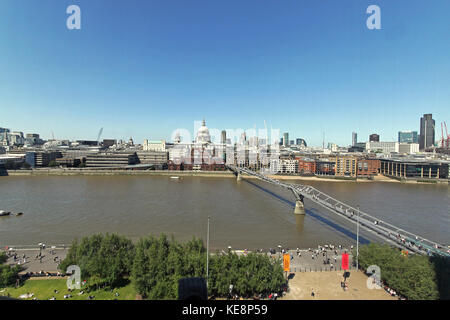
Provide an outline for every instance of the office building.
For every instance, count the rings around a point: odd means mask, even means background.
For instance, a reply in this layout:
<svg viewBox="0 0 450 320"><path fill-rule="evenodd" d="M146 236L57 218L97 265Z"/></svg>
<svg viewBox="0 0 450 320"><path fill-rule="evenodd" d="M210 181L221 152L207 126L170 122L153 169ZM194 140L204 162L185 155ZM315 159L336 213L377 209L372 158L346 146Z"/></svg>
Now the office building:
<svg viewBox="0 0 450 320"><path fill-rule="evenodd" d="M371 134L369 137L369 142L379 142L380 140L380 136L377 134Z"/></svg>
<svg viewBox="0 0 450 320"><path fill-rule="evenodd" d="M26 134L25 142L28 146L41 145L43 144L43 140L41 139L40 138L39 134Z"/></svg>
<svg viewBox="0 0 450 320"><path fill-rule="evenodd" d="M380 172L385 175L395 177L406 179L410 178L413 179L449 179L449 167L450 163L447 161L434 161L409 158L392 158L390 159L381 159L381 167Z"/></svg>
<svg viewBox="0 0 450 320"><path fill-rule="evenodd" d="M336 161L331 159L325 159L321 158L323 159L317 159L316 162L316 174L319 175L335 175L335 173Z"/></svg>
<svg viewBox="0 0 450 320"><path fill-rule="evenodd" d="M19 146L23 146L25 143L25 138L23 132L12 132L9 136L9 141L11 145Z"/></svg>
<svg viewBox="0 0 450 320"><path fill-rule="evenodd" d="M338 150L338 145L334 143L328 143L327 149L331 150L333 152L337 152Z"/></svg>
<svg viewBox="0 0 450 320"><path fill-rule="evenodd" d="M380 170L381 163L379 159L358 159L357 164L357 176L360 177L372 177L378 175L378 174Z"/></svg>
<svg viewBox="0 0 450 320"><path fill-rule="evenodd" d="M84 140L78 140L76 141L79 145L90 146L98 146L99 142L100 141ZM68 140L67 143L68 145Z"/></svg>
<svg viewBox="0 0 450 320"><path fill-rule="evenodd" d="M420 121L419 150L424 150L434 145L435 139L435 120L432 119L432 114L424 114Z"/></svg>
<svg viewBox="0 0 450 320"><path fill-rule="evenodd" d="M284 147L288 147L289 145L289 133L284 133L283 136L283 145Z"/></svg>
<svg viewBox="0 0 450 320"><path fill-rule="evenodd" d="M164 140L156 141L150 141L146 139L145 138L143 145L143 150L146 151L166 151L166 143Z"/></svg>
<svg viewBox="0 0 450 320"><path fill-rule="evenodd" d="M62 158L62 153L58 151L46 152L38 152L32 151L34 152L26 152L25 157L25 162L29 164L32 167L48 167L49 163L53 161L54 161L58 158Z"/></svg>
<svg viewBox="0 0 450 320"><path fill-rule="evenodd" d="M297 138L296 141L296 145L298 146L302 146L307 147L307 144L305 140L301 138Z"/></svg>
<svg viewBox="0 0 450 320"><path fill-rule="evenodd" d="M139 162L136 152L129 153L123 152L125 153L109 153L91 154L86 156L86 167L93 167L114 168L118 168L136 164Z"/></svg>
<svg viewBox="0 0 450 320"><path fill-rule="evenodd" d="M398 142L401 143L419 143L419 140L417 131L399 131L398 134Z"/></svg>
<svg viewBox="0 0 450 320"><path fill-rule="evenodd" d="M10 130L5 128L1 128L0 126L0 143L3 142L3 141L8 139L8 135L10 132Z"/></svg>
<svg viewBox="0 0 450 320"><path fill-rule="evenodd" d="M275 173L286 174L294 174L298 173L298 160L294 159L286 158L283 158L279 159L272 159L270 162L270 168L271 172Z"/></svg>
<svg viewBox="0 0 450 320"><path fill-rule="evenodd" d="M138 151L137 154L140 163L143 164L149 164L154 165L156 169L163 169L167 168L167 164L169 159L169 152L167 151Z"/></svg>
<svg viewBox="0 0 450 320"><path fill-rule="evenodd" d="M352 134L352 147L355 147L357 143L357 134L358 133L354 132Z"/></svg>
<svg viewBox="0 0 450 320"><path fill-rule="evenodd" d="M337 176L356 177L357 173L357 158L352 156L337 156L335 162L335 175Z"/></svg>
<svg viewBox="0 0 450 320"><path fill-rule="evenodd" d="M397 142L377 142L371 141L373 142L366 142L366 146L365 148L367 152L384 153L382 154L398 153L399 151L399 143Z"/></svg>
<svg viewBox="0 0 450 320"><path fill-rule="evenodd" d="M222 144L226 144L227 139L226 130L222 130L221 135L221 142Z"/></svg>
<svg viewBox="0 0 450 320"><path fill-rule="evenodd" d="M117 144L117 140L113 139L104 139L102 145L104 146L102 147L108 148L113 146Z"/></svg>
<svg viewBox="0 0 450 320"><path fill-rule="evenodd" d="M417 143L399 143L399 150L398 152L402 154L411 154L418 153L419 151L419 144Z"/></svg>
<svg viewBox="0 0 450 320"><path fill-rule="evenodd" d="M83 162L83 158L57 158L55 161L58 166L67 167L79 167L82 162Z"/></svg>
<svg viewBox="0 0 450 320"><path fill-rule="evenodd" d="M313 175L316 171L316 162L314 159L306 158L300 157L302 158L296 158L296 159L298 162L298 173L304 175Z"/></svg>

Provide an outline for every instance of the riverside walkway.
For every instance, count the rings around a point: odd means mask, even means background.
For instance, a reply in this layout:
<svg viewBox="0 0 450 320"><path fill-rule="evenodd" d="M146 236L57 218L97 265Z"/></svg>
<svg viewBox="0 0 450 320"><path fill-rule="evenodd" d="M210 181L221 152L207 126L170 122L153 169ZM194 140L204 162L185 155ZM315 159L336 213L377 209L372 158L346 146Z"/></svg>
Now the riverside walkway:
<svg viewBox="0 0 450 320"><path fill-rule="evenodd" d="M407 231L388 222L377 218L347 204L313 187L305 185L285 183L275 179L270 178L265 175L253 171L247 168L230 165L226 167L237 175L237 180L241 180L244 174L258 178L263 181L284 188L289 189L294 195L296 199L296 211L300 201L302 207L305 198L325 208L340 217L355 224L359 223L360 228L377 236L386 242L395 246L419 254L430 255L434 254L442 256L450 257L450 250L446 246Z"/></svg>
<svg viewBox="0 0 450 320"><path fill-rule="evenodd" d="M9 246L7 251L8 259L5 264L12 266L17 265L22 266L23 270L20 274L32 273L37 276L41 271L42 275L47 275L47 273L56 274L59 272L58 267L60 261L64 260L68 252L68 248L64 246L53 246L40 250L39 247L33 246ZM38 258L39 253L41 253L42 259Z"/></svg>

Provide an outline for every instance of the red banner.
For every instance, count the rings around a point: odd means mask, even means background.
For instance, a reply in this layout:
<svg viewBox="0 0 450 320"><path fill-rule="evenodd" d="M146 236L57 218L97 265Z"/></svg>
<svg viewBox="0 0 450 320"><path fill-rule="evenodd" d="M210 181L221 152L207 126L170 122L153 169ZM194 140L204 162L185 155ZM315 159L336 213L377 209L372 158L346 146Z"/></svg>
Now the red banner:
<svg viewBox="0 0 450 320"><path fill-rule="evenodd" d="M349 268L349 254L345 253L343 254L342 255L342 269L344 270L348 270Z"/></svg>

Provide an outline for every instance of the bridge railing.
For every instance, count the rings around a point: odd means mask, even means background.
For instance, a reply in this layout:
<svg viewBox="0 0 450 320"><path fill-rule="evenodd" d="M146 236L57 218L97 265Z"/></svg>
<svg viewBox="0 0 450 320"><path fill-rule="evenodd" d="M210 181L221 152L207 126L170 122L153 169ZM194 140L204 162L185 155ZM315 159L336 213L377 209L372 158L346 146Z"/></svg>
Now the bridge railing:
<svg viewBox="0 0 450 320"><path fill-rule="evenodd" d="M320 191L313 187L299 184L288 184L268 177L246 168L229 165L227 167L234 172L243 173L256 177L264 181L289 189L295 194L298 199L300 195L327 208L331 211L347 218L356 223L356 215L358 214L358 218L360 225L383 237L390 242L394 243L402 248L408 248L409 250L424 254L431 252L441 255L450 256L446 247L436 242L414 234L385 221L381 220L342 202Z"/></svg>
<svg viewBox="0 0 450 320"><path fill-rule="evenodd" d="M444 251L446 247L436 242L417 235L413 233L409 232L390 223L372 216L369 214L359 210L359 217L360 221L367 221L373 224L372 229L387 231L390 239L392 234L395 238L399 234L400 241L405 244L406 240L410 243L412 243L418 246L417 244L432 251L438 250L442 254L449 255ZM327 202L330 206L334 206L335 210L348 215L349 209L352 214L352 217L358 213L358 209L344 203L312 187L307 187L301 186L299 189L305 193L310 194L314 191L313 197L316 200ZM318 198L322 196L326 198L325 200ZM334 202L334 204L329 202L330 199ZM339 203L340 207L337 206Z"/></svg>

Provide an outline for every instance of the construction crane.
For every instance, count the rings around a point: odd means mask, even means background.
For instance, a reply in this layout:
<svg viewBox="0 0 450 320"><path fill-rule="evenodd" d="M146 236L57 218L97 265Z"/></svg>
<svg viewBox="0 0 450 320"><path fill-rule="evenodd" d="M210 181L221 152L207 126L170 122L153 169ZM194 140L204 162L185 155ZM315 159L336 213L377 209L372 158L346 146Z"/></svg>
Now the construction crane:
<svg viewBox="0 0 450 320"><path fill-rule="evenodd" d="M270 142L269 144L268 138L269 140L267 127L266 120L264 120L265 134L265 145L268 146L269 146Z"/></svg>
<svg viewBox="0 0 450 320"><path fill-rule="evenodd" d="M102 127L99 132L97 138L96 142L97 140L97 144L99 147L100 143L100 139L103 131L103 127Z"/></svg>
<svg viewBox="0 0 450 320"><path fill-rule="evenodd" d="M449 148L450 146L450 135L448 133L446 123L444 120L444 124L446 136L446 147Z"/></svg>

